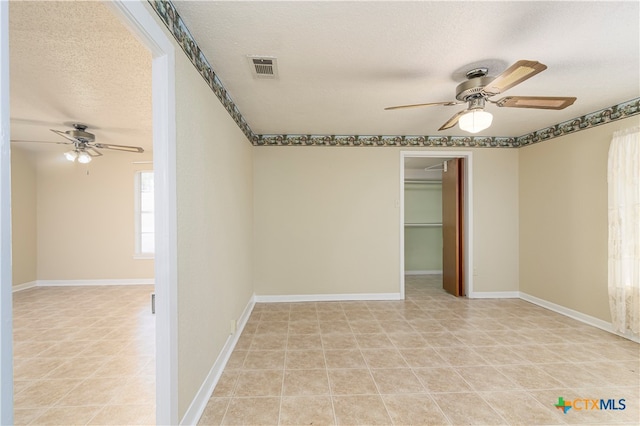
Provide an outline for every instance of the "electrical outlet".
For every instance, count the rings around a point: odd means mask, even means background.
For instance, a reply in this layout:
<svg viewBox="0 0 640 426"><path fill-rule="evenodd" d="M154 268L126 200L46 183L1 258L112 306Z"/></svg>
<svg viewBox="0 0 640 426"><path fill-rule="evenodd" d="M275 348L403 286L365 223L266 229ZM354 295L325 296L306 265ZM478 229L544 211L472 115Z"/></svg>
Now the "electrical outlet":
<svg viewBox="0 0 640 426"><path fill-rule="evenodd" d="M233 334L237 331L237 321L235 320L231 320L230 323L230 333Z"/></svg>

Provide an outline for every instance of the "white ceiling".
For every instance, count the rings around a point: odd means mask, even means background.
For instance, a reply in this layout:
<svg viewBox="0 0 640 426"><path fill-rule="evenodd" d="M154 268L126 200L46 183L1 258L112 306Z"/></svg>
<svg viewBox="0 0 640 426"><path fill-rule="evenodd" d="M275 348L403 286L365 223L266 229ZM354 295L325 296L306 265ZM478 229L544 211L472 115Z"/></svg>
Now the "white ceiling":
<svg viewBox="0 0 640 426"><path fill-rule="evenodd" d="M385 106L454 100L455 88L470 67L486 64L495 75L519 59L537 60L547 65L548 69L505 93L504 95L577 96L575 104L562 111L486 107L494 116L494 125L478 135L517 136L639 97L640 43L640 2L438 1L314 1L178 1L176 7L203 52L255 134L422 135L467 135L456 127L440 133L436 129L465 105L384 111ZM100 2L10 2L11 94L11 139L60 140L48 128L64 130L73 122L87 123L101 142L151 147L151 56ZM279 80L256 80L251 75L247 55L276 56L279 68Z"/></svg>
<svg viewBox="0 0 640 426"><path fill-rule="evenodd" d="M494 115L494 124L480 135L517 136L638 97L640 61L639 2L634 2L444 1L288 1L228 1L190 2L175 2L177 9L190 31L253 131L258 134L465 135L458 127L440 133L436 129L465 105L393 111L383 111L385 106L454 100L456 86L471 66L488 63L494 76L519 59L537 60L549 66L546 71L508 91L507 95L576 96L577 102L566 110L558 111L487 107ZM277 56L279 71L279 80L256 80L251 75L246 55Z"/></svg>
<svg viewBox="0 0 640 426"><path fill-rule="evenodd" d="M424 157L404 157L404 166L405 180L421 180L442 181L442 163L451 159L452 158Z"/></svg>
<svg viewBox="0 0 640 426"><path fill-rule="evenodd" d="M97 142L141 146L146 150L152 149L151 80L151 55L101 2L49 2L11 1L9 5L10 17L10 81L11 139L59 142L65 140L48 129L69 130L73 122L89 125L89 131L95 134ZM65 150L60 145L24 143L19 145L25 149ZM102 152L107 155L136 155L112 151Z"/></svg>

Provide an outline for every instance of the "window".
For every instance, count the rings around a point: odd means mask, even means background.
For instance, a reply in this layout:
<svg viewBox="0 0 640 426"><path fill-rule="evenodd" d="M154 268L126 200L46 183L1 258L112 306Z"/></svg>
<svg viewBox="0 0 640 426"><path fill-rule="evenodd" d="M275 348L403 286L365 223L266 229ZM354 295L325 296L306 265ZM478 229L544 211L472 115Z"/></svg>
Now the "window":
<svg viewBox="0 0 640 426"><path fill-rule="evenodd" d="M149 258L153 257L155 246L154 223L154 176L153 171L137 171L135 177L135 258Z"/></svg>

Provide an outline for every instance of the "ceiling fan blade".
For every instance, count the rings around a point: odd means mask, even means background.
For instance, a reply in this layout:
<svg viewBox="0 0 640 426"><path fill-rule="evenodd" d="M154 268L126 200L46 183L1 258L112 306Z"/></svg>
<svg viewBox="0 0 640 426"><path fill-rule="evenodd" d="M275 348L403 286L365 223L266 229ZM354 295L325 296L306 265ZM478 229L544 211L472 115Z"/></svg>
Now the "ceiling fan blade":
<svg viewBox="0 0 640 426"><path fill-rule="evenodd" d="M438 131L440 131L448 129L453 127L457 124L460 117L469 111L465 109L465 110L460 111L453 116L438 129Z"/></svg>
<svg viewBox="0 0 640 426"><path fill-rule="evenodd" d="M434 106L438 105L443 106L451 106L460 104L465 102L459 102L453 101L451 102L440 102L430 103L416 104L404 105L388 107L384 108L384 110L391 110L400 109L413 108L430 106Z"/></svg>
<svg viewBox="0 0 640 426"><path fill-rule="evenodd" d="M97 147L95 148L117 150L129 152L141 153L144 152L144 149L140 147L130 146L119 145L111 144L95 143L93 146Z"/></svg>
<svg viewBox="0 0 640 426"><path fill-rule="evenodd" d="M46 141L26 140L19 140L11 139L10 142L23 143L38 143L57 144L66 144L64 145L72 144L72 142L58 142Z"/></svg>
<svg viewBox="0 0 640 426"><path fill-rule="evenodd" d="M98 157L104 155L98 151L93 147L91 146L87 146L84 151L92 157Z"/></svg>
<svg viewBox="0 0 640 426"><path fill-rule="evenodd" d="M81 142L78 140L70 136L64 132L52 129L49 129L53 132L69 140L75 144L76 143Z"/></svg>
<svg viewBox="0 0 640 426"><path fill-rule="evenodd" d="M511 66L484 87L483 91L488 94L493 95L499 94L545 70L547 66L537 61L521 60Z"/></svg>
<svg viewBox="0 0 640 426"><path fill-rule="evenodd" d="M530 108L560 110L572 105L575 101L577 97L547 97L525 96L511 96L500 99L494 103L499 107Z"/></svg>

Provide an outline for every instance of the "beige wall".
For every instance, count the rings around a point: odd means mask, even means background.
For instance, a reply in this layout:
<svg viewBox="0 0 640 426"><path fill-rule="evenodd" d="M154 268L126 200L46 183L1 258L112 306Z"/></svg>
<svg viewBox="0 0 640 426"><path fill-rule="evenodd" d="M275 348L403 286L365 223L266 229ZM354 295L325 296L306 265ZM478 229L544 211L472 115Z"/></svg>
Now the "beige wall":
<svg viewBox="0 0 640 426"><path fill-rule="evenodd" d="M230 321L239 319L253 295L252 274L253 252L252 248L253 228L252 146L185 55L151 7L144 1L146 8L174 45L175 51L176 135L176 158L178 314L178 418L182 419L197 393L207 377L230 335Z"/></svg>
<svg viewBox="0 0 640 426"><path fill-rule="evenodd" d="M37 203L36 180L36 170L35 161L28 151L12 145L11 154L11 174L12 191L11 195L12 215L12 276L13 286L30 283L37 279L37 224L36 209Z"/></svg>
<svg viewBox="0 0 640 426"><path fill-rule="evenodd" d="M520 196L518 192L518 181L519 169L517 149L499 149L486 148L474 150L473 166L474 186L473 216L474 220L473 230L474 234L474 292L510 292L519 290L519 259L518 255L519 235L518 201Z"/></svg>
<svg viewBox="0 0 640 426"><path fill-rule="evenodd" d="M292 295L370 293L399 293L399 288L399 174L399 157L396 151L358 148L286 147L259 147L254 150L254 161L255 293L261 295Z"/></svg>
<svg viewBox="0 0 640 426"><path fill-rule="evenodd" d="M71 163L64 158L61 150L39 152L37 158L37 236L38 280L153 279L153 259L134 259L134 175L136 170L151 169L152 165L132 164L132 161L152 159L150 152L137 156L127 153L105 151L103 156L86 165Z"/></svg>
<svg viewBox="0 0 640 426"><path fill-rule="evenodd" d="M620 129L637 126L640 120L637 116L519 149L520 163L520 290L525 293L606 321L610 321L607 291L607 161L608 149L613 132Z"/></svg>
<svg viewBox="0 0 640 426"><path fill-rule="evenodd" d="M400 267L399 228L400 154L398 149L388 148L377 149L322 147L259 147L254 150L254 240L255 254L254 271L255 293L261 295L281 295L399 293ZM511 149L474 149L473 153L475 286L474 292L518 291L518 152Z"/></svg>
<svg viewBox="0 0 640 426"><path fill-rule="evenodd" d="M252 297L252 236L252 146L245 137L179 47L176 44L176 105L177 167L178 311L178 417L182 418L210 371L230 334L230 322L239 318Z"/></svg>

